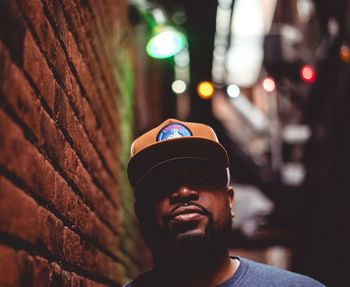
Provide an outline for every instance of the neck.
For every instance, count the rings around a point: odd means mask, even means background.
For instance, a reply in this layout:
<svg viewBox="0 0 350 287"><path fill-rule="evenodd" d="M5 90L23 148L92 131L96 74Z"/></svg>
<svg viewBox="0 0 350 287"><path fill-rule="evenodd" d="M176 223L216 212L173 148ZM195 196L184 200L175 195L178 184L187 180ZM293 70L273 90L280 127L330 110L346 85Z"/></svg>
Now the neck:
<svg viewBox="0 0 350 287"><path fill-rule="evenodd" d="M154 257L155 266L154 271L157 279L165 283L160 286L181 286L187 287L208 286L216 286L223 282L232 276L236 270L237 267L234 261L230 259L228 249L213 248L208 252L197 253L199 252L188 252L184 255L177 251L177 254L167 254L167 256L158 257ZM172 284L169 285L169 279Z"/></svg>

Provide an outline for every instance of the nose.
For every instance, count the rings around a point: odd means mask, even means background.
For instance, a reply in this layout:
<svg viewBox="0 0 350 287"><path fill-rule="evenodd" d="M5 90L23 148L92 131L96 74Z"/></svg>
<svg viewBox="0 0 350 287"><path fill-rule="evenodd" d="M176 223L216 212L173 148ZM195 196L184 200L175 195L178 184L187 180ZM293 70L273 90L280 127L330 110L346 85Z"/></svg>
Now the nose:
<svg viewBox="0 0 350 287"><path fill-rule="evenodd" d="M171 204L184 203L198 200L199 196L199 195L198 191L185 185L181 185L177 190L170 195L170 202Z"/></svg>

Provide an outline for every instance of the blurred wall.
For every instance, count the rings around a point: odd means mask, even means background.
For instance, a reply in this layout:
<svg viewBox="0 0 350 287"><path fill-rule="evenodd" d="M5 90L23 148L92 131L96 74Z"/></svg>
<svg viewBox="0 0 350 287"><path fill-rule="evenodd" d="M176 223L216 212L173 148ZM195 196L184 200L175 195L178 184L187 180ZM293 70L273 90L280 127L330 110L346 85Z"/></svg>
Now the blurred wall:
<svg viewBox="0 0 350 287"><path fill-rule="evenodd" d="M89 1L48 0L18 1L5 0L0 2L0 192L0 286L119 286L139 271L142 261L138 255L142 250L131 209L132 198L124 171L128 159L133 123L132 103L133 83L132 50L130 50L126 7L126 2L121 0Z"/></svg>

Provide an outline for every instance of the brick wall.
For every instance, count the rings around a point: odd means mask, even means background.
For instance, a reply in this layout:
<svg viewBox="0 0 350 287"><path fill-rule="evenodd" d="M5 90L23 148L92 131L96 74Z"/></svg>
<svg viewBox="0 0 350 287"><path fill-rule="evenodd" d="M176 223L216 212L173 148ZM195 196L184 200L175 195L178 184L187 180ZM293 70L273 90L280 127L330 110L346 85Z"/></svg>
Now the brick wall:
<svg viewBox="0 0 350 287"><path fill-rule="evenodd" d="M129 189L124 171L127 162L133 122L132 103L133 81L126 8L126 2L122 0L29 0L2 0L0 4L0 211L0 286L119 286L142 268L142 261L137 256L142 250L132 211L132 194Z"/></svg>

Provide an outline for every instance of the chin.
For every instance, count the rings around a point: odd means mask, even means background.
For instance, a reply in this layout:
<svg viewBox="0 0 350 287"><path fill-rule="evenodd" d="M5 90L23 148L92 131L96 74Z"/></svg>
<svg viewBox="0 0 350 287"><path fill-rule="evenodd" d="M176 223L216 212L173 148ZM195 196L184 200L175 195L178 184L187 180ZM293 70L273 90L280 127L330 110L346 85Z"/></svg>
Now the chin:
<svg viewBox="0 0 350 287"><path fill-rule="evenodd" d="M206 233L198 230L190 230L185 232L177 234L174 238L175 239L174 244L176 248L197 248L206 245L208 242L208 238Z"/></svg>
<svg viewBox="0 0 350 287"><path fill-rule="evenodd" d="M205 232L197 230L188 230L188 231L180 233L175 236L177 240L184 240L194 238L194 239L197 238L197 239L204 238L205 236Z"/></svg>

